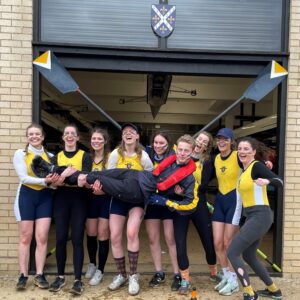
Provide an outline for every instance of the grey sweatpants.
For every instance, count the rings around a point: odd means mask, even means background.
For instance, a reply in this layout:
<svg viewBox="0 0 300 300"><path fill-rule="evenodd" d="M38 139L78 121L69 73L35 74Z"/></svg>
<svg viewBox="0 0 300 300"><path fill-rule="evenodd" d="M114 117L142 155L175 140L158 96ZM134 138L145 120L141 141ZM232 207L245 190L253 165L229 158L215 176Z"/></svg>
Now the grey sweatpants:
<svg viewBox="0 0 300 300"><path fill-rule="evenodd" d="M249 275L246 270L245 265L241 257L242 254L244 260L267 286L271 285L273 282L264 266L257 258L256 251L259 245L261 239L268 231L272 223L272 214L269 206L259 205L247 208L244 211L246 218L245 224L241 228L232 241L228 249L227 255L241 283L245 287L250 285Z"/></svg>

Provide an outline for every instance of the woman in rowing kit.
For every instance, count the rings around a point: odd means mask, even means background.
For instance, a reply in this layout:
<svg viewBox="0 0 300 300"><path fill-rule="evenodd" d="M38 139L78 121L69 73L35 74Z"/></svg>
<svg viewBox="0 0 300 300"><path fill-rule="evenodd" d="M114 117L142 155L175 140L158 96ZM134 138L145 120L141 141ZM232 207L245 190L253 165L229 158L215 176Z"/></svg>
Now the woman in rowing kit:
<svg viewBox="0 0 300 300"><path fill-rule="evenodd" d="M244 208L244 214L246 218L245 222L238 233L234 237L228 249L228 257L244 289L243 300L256 300L259 296L282 300L282 294L269 275L266 269L257 258L256 252L262 238L268 231L272 223L272 213L269 204L266 187L270 183L278 186L282 186L283 182L277 175L272 172L262 163L254 159L259 150L262 154L261 147L263 146L254 139L250 137L246 137L241 139L238 145L238 156L243 166L243 171L239 179L237 188ZM255 292L251 285L249 276L241 255L246 262L266 285L266 289ZM263 152L267 155L267 150Z"/></svg>

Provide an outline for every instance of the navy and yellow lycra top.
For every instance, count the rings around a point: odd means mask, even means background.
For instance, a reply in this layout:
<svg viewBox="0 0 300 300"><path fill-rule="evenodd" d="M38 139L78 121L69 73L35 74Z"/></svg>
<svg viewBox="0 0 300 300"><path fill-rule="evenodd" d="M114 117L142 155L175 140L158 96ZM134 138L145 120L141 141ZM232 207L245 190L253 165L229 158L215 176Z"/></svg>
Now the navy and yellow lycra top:
<svg viewBox="0 0 300 300"><path fill-rule="evenodd" d="M260 178L269 179L271 184L279 185L283 184L281 179L277 175L271 171L262 163L254 160L248 167L244 170L239 179L237 188L242 200L243 206L244 208L251 207L257 205L269 205L267 193L267 186L260 186L256 184L253 180Z"/></svg>
<svg viewBox="0 0 300 300"><path fill-rule="evenodd" d="M232 151L228 157L224 158L222 158L220 154L217 155L215 159L215 169L218 182L218 188L221 194L225 195L232 191L232 190L236 189L238 180L241 170L241 168L238 161L237 151Z"/></svg>

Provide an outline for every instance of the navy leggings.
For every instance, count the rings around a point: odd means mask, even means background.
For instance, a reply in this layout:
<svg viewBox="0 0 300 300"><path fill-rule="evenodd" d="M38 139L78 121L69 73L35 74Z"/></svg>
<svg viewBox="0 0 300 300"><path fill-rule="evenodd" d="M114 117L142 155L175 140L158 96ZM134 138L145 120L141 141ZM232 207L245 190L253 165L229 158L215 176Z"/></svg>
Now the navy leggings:
<svg viewBox="0 0 300 300"><path fill-rule="evenodd" d="M73 248L73 260L75 279L81 279L84 256L84 251L83 242L87 209L87 200L86 190L82 188L72 187L61 187L56 192L54 199L54 215L56 231L56 256L58 275L64 275L67 255L67 244L69 232L69 227L71 230L71 240Z"/></svg>
<svg viewBox="0 0 300 300"><path fill-rule="evenodd" d="M206 260L209 265L216 265L216 256L214 248L212 228L211 217L205 201L203 195L198 197L200 198L198 203L196 211L189 215L181 215L175 212L173 221L174 223L174 232L176 245L178 265L181 270L186 270L189 266L189 261L187 253L187 236L189 224L189 221L192 220L200 238L206 254Z"/></svg>

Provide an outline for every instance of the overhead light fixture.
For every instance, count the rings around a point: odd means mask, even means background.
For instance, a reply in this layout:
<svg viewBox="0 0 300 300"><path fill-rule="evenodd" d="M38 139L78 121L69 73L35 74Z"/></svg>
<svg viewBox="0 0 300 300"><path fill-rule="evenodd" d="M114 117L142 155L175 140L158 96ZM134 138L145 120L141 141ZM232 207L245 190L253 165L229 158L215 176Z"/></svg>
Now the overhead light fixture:
<svg viewBox="0 0 300 300"><path fill-rule="evenodd" d="M196 96L197 94L197 90L195 89L190 90L176 86L172 85L174 86L171 86L177 89L170 89L169 92L184 93L190 94L192 96Z"/></svg>

